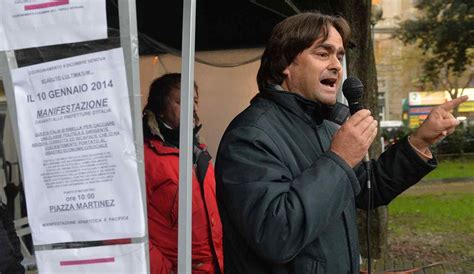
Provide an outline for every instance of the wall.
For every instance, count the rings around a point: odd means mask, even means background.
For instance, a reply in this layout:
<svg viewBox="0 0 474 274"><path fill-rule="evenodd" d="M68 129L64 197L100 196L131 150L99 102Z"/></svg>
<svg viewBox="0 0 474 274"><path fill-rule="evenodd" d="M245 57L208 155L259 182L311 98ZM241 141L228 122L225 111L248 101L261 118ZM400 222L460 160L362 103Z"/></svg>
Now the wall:
<svg viewBox="0 0 474 274"><path fill-rule="evenodd" d="M199 105L199 115L203 125L201 136L207 145L212 156L215 157L219 142L226 127L235 116L248 106L250 101L258 92L256 81L256 75L260 64L259 57L262 53L262 49L243 49L241 50L231 50L207 52L197 52L196 57L209 62L223 64L236 63L240 63L244 61L257 58L258 60L245 65L229 68L217 67L197 62L195 64L195 79L199 87L200 102ZM157 56L144 56L140 58L140 68L142 99L142 106L145 106L150 83L156 78L165 73L172 72L180 72L180 67L181 59L173 55L165 54Z"/></svg>

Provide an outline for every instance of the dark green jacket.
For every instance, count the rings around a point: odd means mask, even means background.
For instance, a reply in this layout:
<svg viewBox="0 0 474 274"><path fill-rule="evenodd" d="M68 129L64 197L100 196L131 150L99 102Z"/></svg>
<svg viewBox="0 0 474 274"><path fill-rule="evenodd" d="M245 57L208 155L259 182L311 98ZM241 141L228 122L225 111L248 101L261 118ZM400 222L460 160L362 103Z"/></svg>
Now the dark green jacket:
<svg viewBox="0 0 474 274"><path fill-rule="evenodd" d="M294 273L359 273L359 255L356 219L356 207L367 207L366 174L361 165L353 170L337 155L328 151L333 133L337 130L338 125L323 119L325 110L318 104L291 93L272 90L262 92L253 99L251 105L232 121L221 140L216 160L217 195L224 233L225 274ZM385 205L410 186L414 184L435 167L436 161L425 163L412 149L405 139L387 150L377 161L372 162L375 180L373 194L375 206Z"/></svg>

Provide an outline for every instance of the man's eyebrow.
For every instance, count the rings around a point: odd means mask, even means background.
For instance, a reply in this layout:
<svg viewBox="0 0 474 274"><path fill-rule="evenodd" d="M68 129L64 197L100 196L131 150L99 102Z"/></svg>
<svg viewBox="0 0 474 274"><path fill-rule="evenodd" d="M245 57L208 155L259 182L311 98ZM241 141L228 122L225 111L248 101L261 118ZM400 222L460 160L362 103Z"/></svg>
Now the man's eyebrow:
<svg viewBox="0 0 474 274"><path fill-rule="evenodd" d="M335 46L331 44L324 43L319 45L315 48L319 48L320 47L325 49L329 51L336 51L336 50ZM339 48L337 51L338 53L345 54L345 52L344 48Z"/></svg>

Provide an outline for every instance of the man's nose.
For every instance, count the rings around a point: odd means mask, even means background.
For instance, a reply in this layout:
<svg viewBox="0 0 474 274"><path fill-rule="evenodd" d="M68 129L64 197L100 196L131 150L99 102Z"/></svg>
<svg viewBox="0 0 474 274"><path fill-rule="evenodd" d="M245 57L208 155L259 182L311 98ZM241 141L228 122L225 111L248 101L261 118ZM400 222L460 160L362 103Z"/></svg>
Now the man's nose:
<svg viewBox="0 0 474 274"><path fill-rule="evenodd" d="M338 71L342 70L342 66L341 62L336 55L334 55L331 57L331 61L329 65L329 69L334 71L336 72L340 72Z"/></svg>

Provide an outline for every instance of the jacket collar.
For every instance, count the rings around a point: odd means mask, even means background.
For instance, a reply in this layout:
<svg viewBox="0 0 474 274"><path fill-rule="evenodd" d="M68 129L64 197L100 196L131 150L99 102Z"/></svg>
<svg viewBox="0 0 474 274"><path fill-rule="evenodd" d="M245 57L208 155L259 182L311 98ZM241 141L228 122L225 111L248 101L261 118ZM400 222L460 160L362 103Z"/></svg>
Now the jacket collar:
<svg viewBox="0 0 474 274"><path fill-rule="evenodd" d="M167 142L166 141L159 127L158 122L153 112L147 109L145 109L143 113L144 139L144 143L154 150L157 154L161 154L163 155L168 154L172 154L179 155L179 148ZM197 136L197 145L193 145L193 153L198 154L202 151L207 150L206 145L202 144L199 139L199 136Z"/></svg>
<svg viewBox="0 0 474 274"><path fill-rule="evenodd" d="M143 113L144 140L145 145L147 145L154 150L157 154L179 154L179 149L171 144L166 143L163 135L160 130L157 120L153 112L146 108Z"/></svg>
<svg viewBox="0 0 474 274"><path fill-rule="evenodd" d="M148 109L144 109L142 123L143 123L144 131L145 138L154 139L158 139L163 142L165 141L164 137L159 128L158 122L156 117L152 111Z"/></svg>
<svg viewBox="0 0 474 274"><path fill-rule="evenodd" d="M145 139L157 139L167 146L178 147L171 142L164 136L168 137L164 131L160 130L160 126L159 123L163 123L166 126L163 122L159 122L155 115L152 111L148 109L144 109L143 114L142 122L143 126L144 136ZM193 135L195 143L199 144L201 143L200 139L199 132L202 126L201 124L193 129Z"/></svg>
<svg viewBox="0 0 474 274"><path fill-rule="evenodd" d="M260 92L252 101L252 102L257 98L264 98L273 101L281 107L290 112L294 114L306 122L310 124L320 125L323 121L323 120L328 118L332 110L332 106L324 105L317 101L309 100L296 93L284 91L279 85L270 85L270 86L260 91Z"/></svg>

